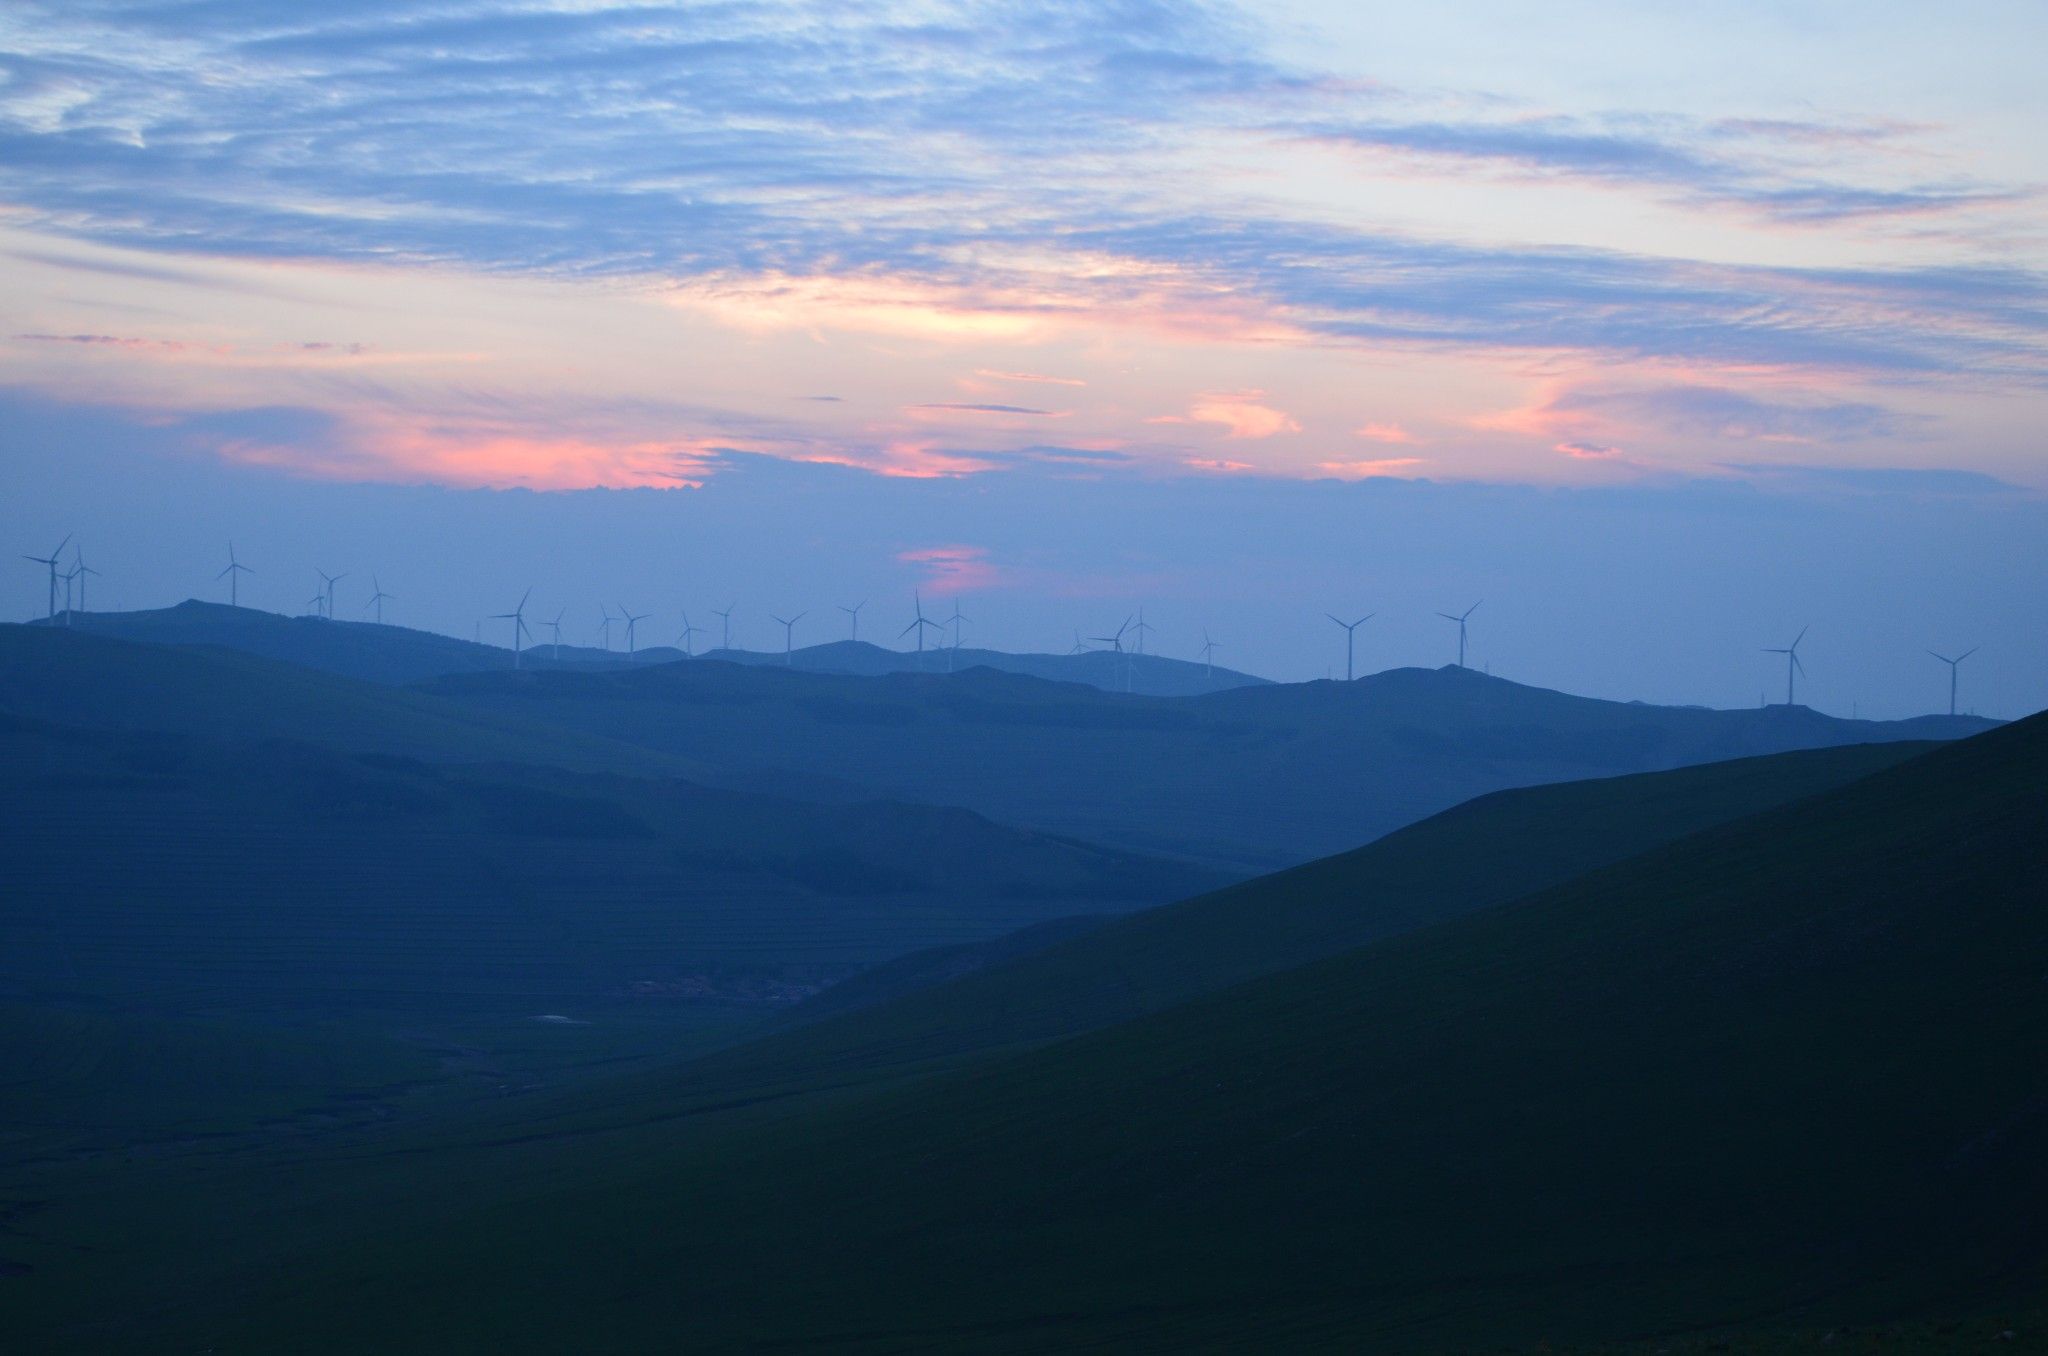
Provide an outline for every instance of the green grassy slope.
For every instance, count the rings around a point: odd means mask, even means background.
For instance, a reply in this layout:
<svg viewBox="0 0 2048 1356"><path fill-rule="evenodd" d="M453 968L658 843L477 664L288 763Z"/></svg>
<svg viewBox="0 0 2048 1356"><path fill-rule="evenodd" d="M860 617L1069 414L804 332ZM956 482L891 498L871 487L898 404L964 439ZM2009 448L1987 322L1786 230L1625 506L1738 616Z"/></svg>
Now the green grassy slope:
<svg viewBox="0 0 2048 1356"><path fill-rule="evenodd" d="M599 1155L573 1140L537 1149L503 1193L432 1230L377 1235L279 1274L266 1297L208 1333L225 1350L489 1347L493 1349L1427 1350L1611 1341L1728 1324L1785 1327L1892 1315L2038 1281L2048 1249L2048 901L2048 719L2036 719L1913 760L1840 790L1696 835L1530 898L1229 990L1112 1029L718 1140L650 1130Z"/></svg>
<svg viewBox="0 0 2048 1356"><path fill-rule="evenodd" d="M1942 718L1888 723L1837 720L1805 709L1715 711L1595 701L1508 683L1465 670L1398 670L1350 683L1254 686L1189 698L1135 697L981 670L950 675L841 676L706 662L617 672L466 675L439 680L426 689L506 718L553 722L725 768L747 767L843 779L908 799L962 805L997 820L1149 852L1178 854L1248 875L1343 851L1487 792L1509 787L1656 770L1791 749L1887 740L1948 738L1988 728L1988 722Z"/></svg>

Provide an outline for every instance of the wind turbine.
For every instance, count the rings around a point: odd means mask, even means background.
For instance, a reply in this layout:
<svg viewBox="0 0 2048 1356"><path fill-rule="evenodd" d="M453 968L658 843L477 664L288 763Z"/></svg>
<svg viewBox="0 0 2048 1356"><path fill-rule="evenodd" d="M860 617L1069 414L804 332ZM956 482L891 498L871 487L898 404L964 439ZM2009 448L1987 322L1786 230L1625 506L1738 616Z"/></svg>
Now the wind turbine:
<svg viewBox="0 0 2048 1356"><path fill-rule="evenodd" d="M241 573L255 573L251 568L240 564L236 558L232 542L229 542L229 564L215 578L226 577L230 580L231 597L230 602L231 607L238 606L238 578Z"/></svg>
<svg viewBox="0 0 2048 1356"><path fill-rule="evenodd" d="M771 614L772 619L785 626L785 662L786 666L793 664L793 626L805 616L808 612L799 612L787 620Z"/></svg>
<svg viewBox="0 0 2048 1356"><path fill-rule="evenodd" d="M1950 700L1949 715L1953 717L1957 714L1957 699L1958 671L1961 663L1975 653L1979 647L1975 647L1952 659L1931 650L1927 652L1951 668Z"/></svg>
<svg viewBox="0 0 2048 1356"><path fill-rule="evenodd" d="M1439 616L1456 623L1458 627L1458 667L1462 668L1466 667L1467 620L1482 602L1476 602L1462 614L1455 615L1439 612Z"/></svg>
<svg viewBox="0 0 2048 1356"><path fill-rule="evenodd" d="M73 584L79 577L78 569L74 566L71 570L65 572L61 577L64 584L64 601L63 614L67 628L72 624L73 598Z"/></svg>
<svg viewBox="0 0 2048 1356"><path fill-rule="evenodd" d="M82 613L87 611L87 577L97 576L101 573L84 562L81 548L74 546L74 567L72 574L77 578L78 584L77 610Z"/></svg>
<svg viewBox="0 0 2048 1356"><path fill-rule="evenodd" d="M54 620L57 610L57 587L59 558L63 550L71 542L71 533L53 551L50 557L35 557L27 554L23 558L32 562L45 564L48 568L49 582L48 599L48 616Z"/></svg>
<svg viewBox="0 0 2048 1356"><path fill-rule="evenodd" d="M603 647L606 652L610 653L610 628L616 619L611 616L607 606L600 604L601 610L603 638Z"/></svg>
<svg viewBox="0 0 2048 1356"><path fill-rule="evenodd" d="M1213 651L1218 647L1204 628L1203 632L1204 642L1200 650L1205 666L1205 679L1213 680Z"/></svg>
<svg viewBox="0 0 2048 1356"><path fill-rule="evenodd" d="M539 623L551 628L551 642L552 648L551 659L559 661L559 653L562 618L566 613L566 609L560 609L555 620Z"/></svg>
<svg viewBox="0 0 2048 1356"><path fill-rule="evenodd" d="M635 651L637 638L637 621L647 619L651 614L633 614L622 606L622 619L626 626L626 640L629 655Z"/></svg>
<svg viewBox="0 0 2048 1356"><path fill-rule="evenodd" d="M1354 652L1355 632L1357 628L1373 618L1377 614L1367 614L1355 621L1347 623L1334 615L1326 612L1326 617L1345 630L1347 635L1347 666L1346 681L1351 682L1354 677ZM1463 661L1461 640L1461 666Z"/></svg>
<svg viewBox="0 0 2048 1356"><path fill-rule="evenodd" d="M347 577L346 573L329 576L323 571L316 570L321 576L324 582L325 599L324 604L324 614L328 620L332 620L334 613L334 586L340 580Z"/></svg>
<svg viewBox="0 0 2048 1356"><path fill-rule="evenodd" d="M1077 628L1074 632L1074 644L1067 653L1071 656L1091 652L1088 645L1081 639Z"/></svg>
<svg viewBox="0 0 2048 1356"><path fill-rule="evenodd" d="M737 605L733 604L722 610L713 609L714 615L720 616L722 621L721 640L721 650L730 651L731 647L730 626L730 618Z"/></svg>
<svg viewBox="0 0 2048 1356"><path fill-rule="evenodd" d="M1094 642L1109 645L1116 656L1125 660L1124 666L1127 693L1131 688L1131 666L1123 646L1123 637L1132 627L1133 619L1127 616L1125 622L1119 626L1113 635L1089 638Z"/></svg>
<svg viewBox="0 0 2048 1356"><path fill-rule="evenodd" d="M927 628L942 630L942 627L926 618L922 612L921 594L914 592L915 619L899 633L899 637L916 632L916 650L921 668L924 649L924 633Z"/></svg>
<svg viewBox="0 0 2048 1356"><path fill-rule="evenodd" d="M962 642L963 625L971 619L963 615L960 610L958 599L955 598L953 614L945 623L953 628L953 642L948 651L947 669L949 673L954 670L955 658Z"/></svg>
<svg viewBox="0 0 2048 1356"><path fill-rule="evenodd" d="M375 609L375 620L377 624L382 625L381 603L386 600L396 601L396 597L383 591L377 578L373 573L373 595L365 610Z"/></svg>
<svg viewBox="0 0 2048 1356"><path fill-rule="evenodd" d="M1137 620L1131 629L1136 638L1136 653L1142 656L1145 652L1145 636L1154 629L1144 619L1144 609L1141 604L1137 614Z"/></svg>
<svg viewBox="0 0 2048 1356"><path fill-rule="evenodd" d="M1804 674L1803 664L1797 656L1797 648L1809 628L1805 626L1789 647L1765 647L1764 652L1783 654L1787 656L1787 707L1795 705L1795 675Z"/></svg>
<svg viewBox="0 0 2048 1356"><path fill-rule="evenodd" d="M851 607L839 604L838 609L849 616L851 623L850 639L857 642L858 638L858 620L860 611L865 605L866 599Z"/></svg>
<svg viewBox="0 0 2048 1356"><path fill-rule="evenodd" d="M696 628L690 621L686 611L682 614L684 626L677 639L684 645L688 656L694 659L694 636L700 633L700 628Z"/></svg>
<svg viewBox="0 0 2048 1356"><path fill-rule="evenodd" d="M508 619L514 621L514 669L521 667L521 642L529 632L523 618L523 610L531 594L531 587L524 595L515 609L505 614L493 614L487 619Z"/></svg>

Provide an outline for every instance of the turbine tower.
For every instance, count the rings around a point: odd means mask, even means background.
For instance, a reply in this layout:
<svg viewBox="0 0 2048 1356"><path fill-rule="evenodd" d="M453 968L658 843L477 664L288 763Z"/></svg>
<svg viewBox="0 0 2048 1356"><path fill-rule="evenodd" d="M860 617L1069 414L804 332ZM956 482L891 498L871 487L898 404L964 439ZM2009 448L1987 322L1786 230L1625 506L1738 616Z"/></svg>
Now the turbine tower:
<svg viewBox="0 0 2048 1356"><path fill-rule="evenodd" d="M858 621L860 610L865 607L866 599L861 602L851 607L839 604L838 609L849 616L851 624L850 639L858 642Z"/></svg>
<svg viewBox="0 0 2048 1356"><path fill-rule="evenodd" d="M721 650L731 651L730 620L737 604L733 604L722 610L713 609L713 614L721 617L722 624L721 633Z"/></svg>
<svg viewBox="0 0 2048 1356"><path fill-rule="evenodd" d="M1957 701L1958 673L1960 664L1976 652L1979 647L1975 647L1951 659L1929 649L1928 653L1950 667L1951 673L1949 715L1953 718L1957 713Z"/></svg>
<svg viewBox="0 0 2048 1356"><path fill-rule="evenodd" d="M1123 646L1123 637L1133 626L1133 618L1127 616L1125 622L1119 626L1113 635L1089 638L1095 643L1110 645L1114 655L1125 660L1123 667L1126 681L1126 692L1130 691L1132 686L1131 667L1127 653ZM1113 658L1112 666L1117 662Z"/></svg>
<svg viewBox="0 0 2048 1356"><path fill-rule="evenodd" d="M48 616L53 619L57 613L57 590L59 558L63 550L71 542L71 535L67 534L66 538L54 549L50 557L35 557L27 554L23 558L32 562L45 564L48 568Z"/></svg>
<svg viewBox="0 0 2048 1356"><path fill-rule="evenodd" d="M1783 654L1787 656L1787 707L1795 705L1795 677L1804 673L1803 665L1797 656L1797 649L1808 629L1805 626L1789 647L1765 647L1764 652Z"/></svg>
<svg viewBox="0 0 2048 1356"><path fill-rule="evenodd" d="M899 638L914 632L916 636L916 651L919 657L919 663L922 668L922 655L924 651L924 633L927 628L942 630L942 627L926 618L922 612L921 593L914 593L915 619L899 633Z"/></svg>
<svg viewBox="0 0 2048 1356"><path fill-rule="evenodd" d="M521 665L522 641L529 632L523 618L523 610L531 594L531 587L524 595L515 609L505 614L494 614L488 619L509 620L514 622L514 666L517 670Z"/></svg>
<svg viewBox="0 0 2048 1356"><path fill-rule="evenodd" d="M949 673L954 671L957 652L961 645L964 624L972 619L962 614L956 597L952 616L945 623L953 628L953 642L948 650L947 669Z"/></svg>
<svg viewBox="0 0 2048 1356"><path fill-rule="evenodd" d="M1213 680L1213 651L1218 647L1204 627L1203 632L1203 644L1200 650L1205 667L1205 679Z"/></svg>
<svg viewBox="0 0 2048 1356"><path fill-rule="evenodd" d="M1333 614L1325 613L1326 617L1346 631L1347 639L1347 662L1346 681L1351 682L1354 677L1354 652L1355 632L1357 628L1373 618L1377 614L1367 614L1355 621L1347 623ZM1461 665L1462 663L1462 644L1461 646Z"/></svg>
<svg viewBox="0 0 2048 1356"><path fill-rule="evenodd" d="M562 619L566 613L566 609L560 609L555 620L539 623L551 629L551 659L559 661L559 654Z"/></svg>
<svg viewBox="0 0 2048 1356"><path fill-rule="evenodd" d="M321 576L324 582L324 615L328 620L332 620L334 615L334 596L335 584L340 580L347 577L346 572L330 576L323 571L315 570Z"/></svg>
<svg viewBox="0 0 2048 1356"><path fill-rule="evenodd" d="M785 626L785 664L789 667L793 662L793 626L805 616L808 612L798 612L792 618L786 619L771 614L773 620Z"/></svg>
<svg viewBox="0 0 2048 1356"><path fill-rule="evenodd" d="M74 567L72 573L78 582L77 610L82 613L87 611L87 577L97 576L101 573L84 562L81 548L74 546Z"/></svg>
<svg viewBox="0 0 2048 1356"><path fill-rule="evenodd" d="M377 624L382 625L382 612L381 605L383 601L388 600L396 601L396 597L383 591L377 577L373 573L373 595L366 607L366 611L375 609L375 620Z"/></svg>
<svg viewBox="0 0 2048 1356"><path fill-rule="evenodd" d="M611 616L607 606L600 604L601 610L603 641L603 647L606 652L610 653L610 629L616 619Z"/></svg>
<svg viewBox="0 0 2048 1356"><path fill-rule="evenodd" d="M1462 668L1466 667L1467 620L1481 603L1476 602L1462 614L1455 615L1446 613L1440 613L1437 615L1458 624L1458 667Z"/></svg>
<svg viewBox="0 0 2048 1356"><path fill-rule="evenodd" d="M1131 629L1136 638L1136 653L1142 656L1145 652L1145 638L1154 628L1144 620L1144 609L1141 604L1137 614L1137 619Z"/></svg>
<svg viewBox="0 0 2048 1356"><path fill-rule="evenodd" d="M690 621L687 611L682 613L683 627L677 638L679 642L684 645L687 657L694 658L694 636L700 633L700 628L696 628Z"/></svg>
<svg viewBox="0 0 2048 1356"><path fill-rule="evenodd" d="M651 614L633 614L622 606L622 615L620 619L626 624L626 640L629 655L635 652L637 643L637 622L648 618Z"/></svg>
<svg viewBox="0 0 2048 1356"><path fill-rule="evenodd" d="M232 542L229 542L229 564L215 578L227 577L230 582L230 607L238 607L238 578L241 573L255 573L251 568L237 562Z"/></svg>

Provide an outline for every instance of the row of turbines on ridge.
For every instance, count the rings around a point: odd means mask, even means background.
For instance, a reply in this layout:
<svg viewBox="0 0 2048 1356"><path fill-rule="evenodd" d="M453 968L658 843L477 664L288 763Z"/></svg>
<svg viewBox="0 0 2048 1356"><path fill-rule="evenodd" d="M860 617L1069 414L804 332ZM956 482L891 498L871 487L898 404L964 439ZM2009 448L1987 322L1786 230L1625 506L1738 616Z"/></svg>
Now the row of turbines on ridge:
<svg viewBox="0 0 2048 1356"><path fill-rule="evenodd" d="M81 548L69 534L48 556L24 555L23 559L45 566L48 572L48 618L86 611L86 580L102 574L85 563ZM1118 656L1143 656L1151 627L1140 608L1111 634L1084 638L1077 631L1070 654L1107 651ZM916 653L924 655L926 631L953 631L950 646L939 646L951 659L971 618L961 613L956 599L952 616L934 620L923 614L921 594L914 594L914 618L896 638L914 637ZM621 606L618 616L600 605L602 648L612 650L612 626L623 625L627 653L636 651L639 625L654 614L634 614ZM488 615L480 621L511 621L514 667L520 664L526 642L535 636L524 614L533 592L530 587L512 612ZM304 615L334 620L336 584L350 575L315 570L322 584L306 602ZM1798 652L1809 628L1803 628L1787 647L1763 647L1763 652L1786 656L1786 706L1796 705L1796 681L1806 673ZM1378 615L1370 612L1350 622L1327 612L1323 615L1345 633L1346 682L1355 678L1355 643L1357 630ZM1979 650L1975 647L1954 656L1926 651L1949 668L1949 715L1958 714L1959 666ZM214 578L227 581L230 606L239 606L239 577L257 572L239 561L230 542L227 563ZM1457 626L1457 666L1466 667L1470 618L1482 603L1476 602L1461 613L1436 614ZM397 601L372 574L373 591L362 610L382 625L384 603ZM785 629L785 663L793 663L795 626L810 614L801 610L790 617L770 616ZM707 633L692 624L686 610L676 642L694 659L696 636ZM736 606L711 610L721 621L721 649L731 649L731 622ZM549 630L558 657L566 608L553 619L534 623ZM1204 630L1198 654L1207 671L1213 673L1213 654L1219 647ZM858 641L862 603L836 606L849 617L851 640ZM66 547L73 549L72 563L66 570L62 559ZM61 614L58 595L61 584L63 595Z"/></svg>

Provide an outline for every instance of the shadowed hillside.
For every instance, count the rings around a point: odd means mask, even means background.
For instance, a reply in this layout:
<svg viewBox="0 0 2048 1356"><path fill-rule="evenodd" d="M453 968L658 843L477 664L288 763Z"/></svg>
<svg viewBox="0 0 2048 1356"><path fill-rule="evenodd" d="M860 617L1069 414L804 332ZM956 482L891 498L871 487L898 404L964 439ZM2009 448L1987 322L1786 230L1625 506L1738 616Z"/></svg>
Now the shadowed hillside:
<svg viewBox="0 0 2048 1356"><path fill-rule="evenodd" d="M145 643L217 646L382 684L405 684L450 674L511 670L515 658L508 647L358 619L287 616L254 609L190 600L169 609L129 612L73 612L45 625ZM1157 656L1089 651L1071 655L1017 654L975 648L933 649L917 654L849 640L805 646L791 654L720 649L707 656L745 665L790 665L801 671L872 676L899 672L948 673L976 666L1158 697L1188 695L1268 682L1227 668ZM643 644L635 651L542 642L539 630L521 660L529 668L623 668L685 661L685 651L667 644Z"/></svg>
<svg viewBox="0 0 2048 1356"><path fill-rule="evenodd" d="M999 827L966 811L884 803L820 806L664 781L503 765L456 767L273 740L233 743L162 734L76 730L0 715L0 802L11 903L0 916L0 991L52 1000L94 999L188 1010L256 1010L288 1014L375 1009L514 1011L704 998L782 1003L865 965L920 947L984 939L1048 918L1162 902L1213 883L1205 873Z"/></svg>
<svg viewBox="0 0 2048 1356"><path fill-rule="evenodd" d="M383 1235L321 1256L217 1332L227 1349L347 1349L403 1331L413 1346L637 1350L682 1330L699 1349L901 1350L1441 1349L1619 1341L1729 1325L1802 1326L1908 1315L2037 1285L2048 1248L2048 1121L2040 1073L2048 1064L2048 919L2038 887L2048 866L2048 719L2035 719L1597 871L1524 900L1276 975L1083 1038L705 1142L656 1128L606 1146L571 1138L522 1150L525 1188L427 1230Z"/></svg>
<svg viewBox="0 0 2048 1356"><path fill-rule="evenodd" d="M826 776L907 799L967 806L996 820L1149 852L1180 855L1245 875L1345 850L1472 798L1509 787L1647 771L1793 749L1890 740L1944 738L1988 728L1990 722L1944 717L1885 723L1838 720L1803 708L1719 711L1597 701L1520 685L1460 669L1391 671L1355 682L1246 687L1193 698L1143 698L978 669L948 676L905 674L859 678L703 661L618 672L469 675L438 680L425 690L504 718L555 723L729 770L747 768L791 778Z"/></svg>

